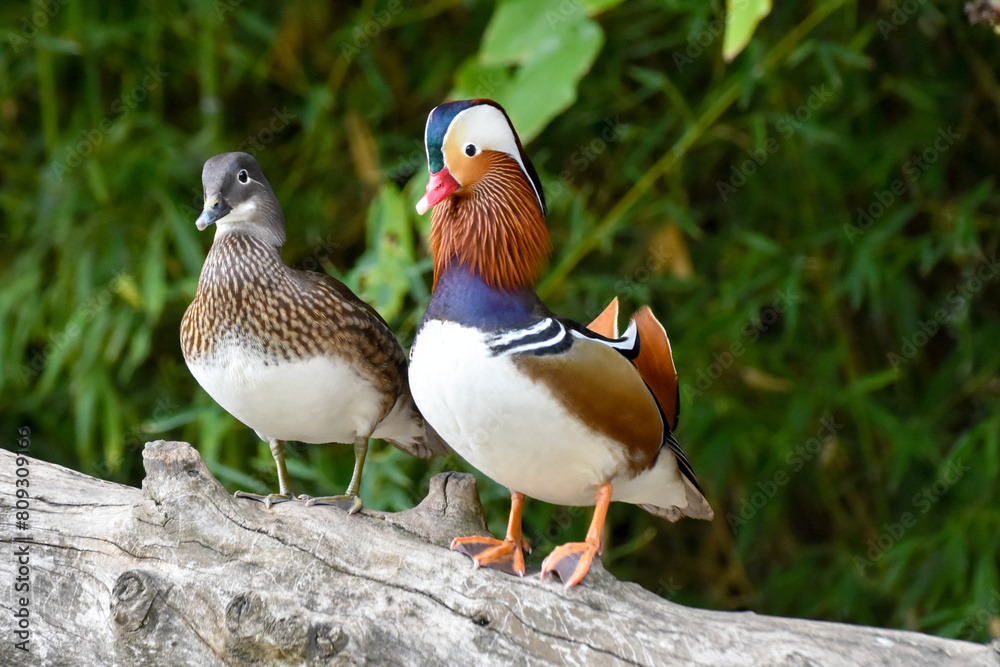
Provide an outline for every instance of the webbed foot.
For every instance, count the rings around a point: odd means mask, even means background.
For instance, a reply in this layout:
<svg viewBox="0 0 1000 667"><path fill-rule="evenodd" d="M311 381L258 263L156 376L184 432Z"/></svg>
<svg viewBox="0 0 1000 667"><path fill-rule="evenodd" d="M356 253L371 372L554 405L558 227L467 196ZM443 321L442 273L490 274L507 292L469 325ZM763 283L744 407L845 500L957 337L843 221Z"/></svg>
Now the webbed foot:
<svg viewBox="0 0 1000 667"><path fill-rule="evenodd" d="M543 581L550 572L555 572L564 583L566 588L573 587L583 580L589 570L595 556L600 552L599 545L588 542L566 543L556 548L543 562L541 576Z"/></svg>
<svg viewBox="0 0 1000 667"><path fill-rule="evenodd" d="M329 505L337 507L346 511L350 514L354 514L361 510L363 506L360 496L353 494L343 494L345 495L314 497L302 497L305 501L306 506L321 505Z"/></svg>
<svg viewBox="0 0 1000 667"><path fill-rule="evenodd" d="M518 576L524 576L525 568L523 550L531 552L530 545L522 538L501 540L491 537L481 536L457 537L452 542L450 549L464 554L472 558L475 568L484 567L495 569Z"/></svg>
<svg viewBox="0 0 1000 667"><path fill-rule="evenodd" d="M245 498L257 501L263 503L268 510L274 505L285 502L302 500L302 498L290 493L274 493L263 495L238 490L234 494L235 498Z"/></svg>

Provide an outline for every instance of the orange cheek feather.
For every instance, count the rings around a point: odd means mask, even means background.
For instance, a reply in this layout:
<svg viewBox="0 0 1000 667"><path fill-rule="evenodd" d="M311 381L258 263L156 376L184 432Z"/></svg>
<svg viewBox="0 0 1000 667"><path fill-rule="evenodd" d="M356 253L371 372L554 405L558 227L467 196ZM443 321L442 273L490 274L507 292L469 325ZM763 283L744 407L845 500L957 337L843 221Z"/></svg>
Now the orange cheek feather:
<svg viewBox="0 0 1000 667"><path fill-rule="evenodd" d="M473 157L455 154L451 146L445 146L445 155L449 169L461 186L434 209L431 236L435 283L450 263L455 261L475 272L491 287L512 290L532 286L551 247L545 221L536 195L517 162L505 153L488 150Z"/></svg>

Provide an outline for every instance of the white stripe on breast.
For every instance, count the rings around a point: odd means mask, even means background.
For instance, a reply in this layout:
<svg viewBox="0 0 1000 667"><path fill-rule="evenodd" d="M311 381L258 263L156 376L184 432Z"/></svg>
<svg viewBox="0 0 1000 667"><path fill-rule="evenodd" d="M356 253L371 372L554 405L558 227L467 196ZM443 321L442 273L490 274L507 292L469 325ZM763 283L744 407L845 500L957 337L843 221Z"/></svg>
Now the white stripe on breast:
<svg viewBox="0 0 1000 667"><path fill-rule="evenodd" d="M505 332L494 336L490 338L490 344L494 346L503 346L528 336L531 336L540 333L550 326L552 322L552 318L546 318L526 329L522 329Z"/></svg>

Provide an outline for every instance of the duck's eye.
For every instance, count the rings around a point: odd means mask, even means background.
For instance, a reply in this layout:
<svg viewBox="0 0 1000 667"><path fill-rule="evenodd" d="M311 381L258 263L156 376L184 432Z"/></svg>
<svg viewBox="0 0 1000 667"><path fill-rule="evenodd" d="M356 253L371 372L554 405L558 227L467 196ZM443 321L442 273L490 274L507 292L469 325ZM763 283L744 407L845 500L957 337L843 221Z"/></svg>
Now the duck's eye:
<svg viewBox="0 0 1000 667"><path fill-rule="evenodd" d="M472 144L468 144L465 148L465 152L467 156L471 157L476 155L477 151L476 146Z"/></svg>
<svg viewBox="0 0 1000 667"><path fill-rule="evenodd" d="M247 183L249 179L248 177L248 173L245 169L238 172L238 178L239 182L243 183Z"/></svg>

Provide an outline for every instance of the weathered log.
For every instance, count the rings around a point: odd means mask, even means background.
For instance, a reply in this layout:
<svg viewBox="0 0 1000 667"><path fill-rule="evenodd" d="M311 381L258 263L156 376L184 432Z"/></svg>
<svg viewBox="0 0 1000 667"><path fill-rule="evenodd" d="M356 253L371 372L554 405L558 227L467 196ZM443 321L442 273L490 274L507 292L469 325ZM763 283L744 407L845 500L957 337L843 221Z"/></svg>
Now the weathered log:
<svg viewBox="0 0 1000 667"><path fill-rule="evenodd" d="M520 579L490 570L473 571L467 558L446 549L452 536L485 530L475 482L469 474L447 473L434 477L428 497L413 510L395 514L366 510L352 517L337 508L288 503L265 509L262 504L230 496L212 476L195 450L185 442L149 442L143 453L146 475L141 489L114 484L32 458L18 466L15 455L0 449L0 521L3 633L0 662L5 665L178 665L477 664L920 665L1000 665L999 647L938 638L912 632L688 608L666 601L634 584L618 581L597 564L582 586L566 591L558 581L541 582L536 575ZM28 527L17 526L16 479L30 479ZM24 573L15 554L26 551L31 590L15 594L11 583ZM28 653L17 647L20 609L28 609Z"/></svg>

